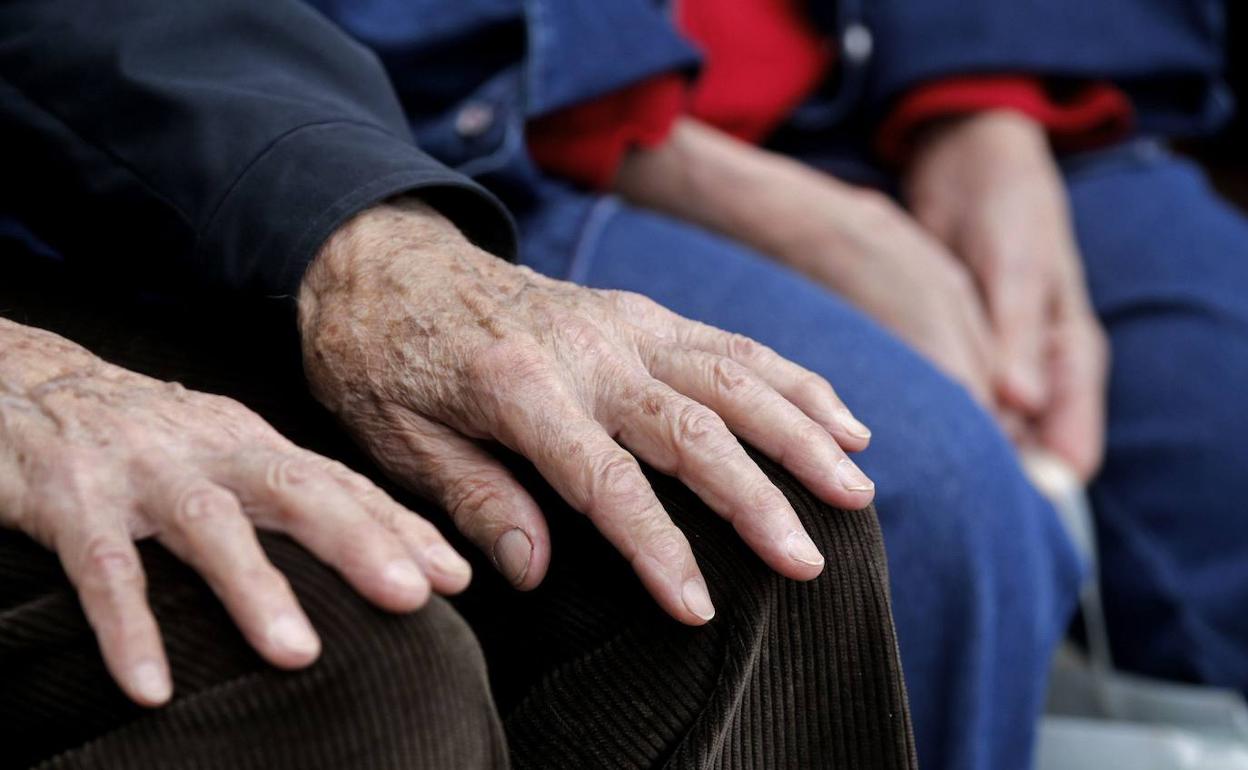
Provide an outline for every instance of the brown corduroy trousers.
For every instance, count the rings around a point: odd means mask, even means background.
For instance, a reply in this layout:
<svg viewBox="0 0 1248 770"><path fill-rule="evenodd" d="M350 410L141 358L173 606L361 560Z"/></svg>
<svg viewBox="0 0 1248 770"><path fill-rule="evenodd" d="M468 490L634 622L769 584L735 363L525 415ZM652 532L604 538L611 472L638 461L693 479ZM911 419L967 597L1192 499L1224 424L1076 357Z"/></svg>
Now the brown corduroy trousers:
<svg viewBox="0 0 1248 770"><path fill-rule="evenodd" d="M288 577L324 641L323 658L306 671L280 672L253 654L202 580L154 543L140 547L178 690L172 705L149 712L129 703L107 677L84 617L55 557L19 534L0 531L0 768L225 770L471 768L914 768L913 743L892 622L881 537L873 511L843 512L818 503L776 465L758 460L788 496L829 562L819 579L801 584L773 574L740 543L735 533L679 484L652 472L657 494L692 542L720 614L704 629L687 628L661 614L622 560L520 460L513 463L547 510L553 537L553 565L541 588L525 595L513 592L480 560L472 588L452 603L436 598L420 612L398 617L372 608L299 546L280 536L262 537L270 558ZM128 367L240 399L298 442L368 472L369 466L303 392L295 344L276 330L291 324L280 312L205 307L116 309L98 301L99 285L74 284L60 269L25 264L0 286L0 311L14 320L55 330Z"/></svg>

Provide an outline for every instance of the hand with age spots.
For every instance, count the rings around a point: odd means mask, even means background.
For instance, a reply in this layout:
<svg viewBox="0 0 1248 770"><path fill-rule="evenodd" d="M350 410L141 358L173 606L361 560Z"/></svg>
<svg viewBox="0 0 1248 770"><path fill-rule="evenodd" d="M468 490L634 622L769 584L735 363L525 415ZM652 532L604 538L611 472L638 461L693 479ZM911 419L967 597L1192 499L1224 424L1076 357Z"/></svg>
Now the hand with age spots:
<svg viewBox="0 0 1248 770"><path fill-rule="evenodd" d="M539 275L477 249L448 221L420 202L405 200L374 207L342 227L329 239L305 275L298 300L306 370L311 388L393 478L439 502L512 584L524 590L538 586L552 557L546 522L533 499L488 450L494 441L526 457L569 504L586 515L626 558L663 609L684 623L703 624L715 614L706 585L685 537L666 515L633 455L681 480L734 528L768 565L789 578L811 579L820 573L824 561L784 496L749 458L733 433L781 463L826 503L857 510L872 501L873 485L844 453L866 447L870 433L845 408L827 382L753 341L682 318L636 294L593 290Z"/></svg>
<svg viewBox="0 0 1248 770"><path fill-rule="evenodd" d="M285 532L338 570L361 594L383 608L402 613L424 605L432 589L448 594L464 589L470 578L469 566L428 523L396 504L372 483L343 466L294 446L248 409L227 398L195 392L114 366L59 336L0 319L0 525L21 530L58 554L96 635L108 670L131 698L151 707L168 701L173 688L157 625L147 603L145 577L133 540L154 537L206 579L251 644L271 663L288 669L306 666L318 656L321 643L285 580L264 555L254 528Z"/></svg>

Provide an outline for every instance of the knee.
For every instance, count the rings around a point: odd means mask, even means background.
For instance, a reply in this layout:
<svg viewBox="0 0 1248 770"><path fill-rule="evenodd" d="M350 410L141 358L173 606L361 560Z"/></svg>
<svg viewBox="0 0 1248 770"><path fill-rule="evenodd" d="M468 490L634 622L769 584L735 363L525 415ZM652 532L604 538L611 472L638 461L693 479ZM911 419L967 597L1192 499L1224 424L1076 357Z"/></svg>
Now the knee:
<svg viewBox="0 0 1248 770"><path fill-rule="evenodd" d="M879 456L864 456L864 464L877 480L877 498L900 626L931 622L937 618L950 635L981 640L1005 633L1025 633L1043 647L1062 633L1082 576L1082 567L1056 513L1024 476L1013 449L988 416L957 387L932 382L925 397L913 398L891 422L906 427L886 445L877 445Z"/></svg>

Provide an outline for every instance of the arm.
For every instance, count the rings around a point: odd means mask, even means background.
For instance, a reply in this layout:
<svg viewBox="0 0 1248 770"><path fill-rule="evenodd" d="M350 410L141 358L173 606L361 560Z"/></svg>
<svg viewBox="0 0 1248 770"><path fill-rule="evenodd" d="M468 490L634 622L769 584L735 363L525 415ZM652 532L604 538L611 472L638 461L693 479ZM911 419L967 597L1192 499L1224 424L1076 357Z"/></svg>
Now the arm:
<svg viewBox="0 0 1248 770"><path fill-rule="evenodd" d="M53 183L28 170L19 181L38 187L24 206L32 216L69 211L76 227L46 230L81 255L102 237L110 253L173 254L218 283L297 295L309 386L389 471L404 484L436 498L519 588L538 584L550 558L548 537L538 505L480 442L494 439L525 456L626 555L653 594L672 615L691 624L705 623L714 611L686 538L669 520L627 448L680 477L726 518L771 566L792 578L813 579L824 563L787 500L746 455L730 428L780 459L827 502L855 509L869 504L874 488L844 453L865 446L868 438L825 381L755 343L682 319L637 296L598 292L538 276L482 249L506 231L504 214L473 184L429 161L398 135L401 116L374 61L292 0L265 3L225 0L208 5L160 0L94 3L32 0L4 6L4 73L16 100L10 120L24 133L7 151L37 156ZM52 206L62 187L69 205ZM103 91L75 88L86 79Z"/></svg>
<svg viewBox="0 0 1248 770"><path fill-rule="evenodd" d="M6 171L2 205L20 215L39 235L73 258L102 253L128 255L112 270L194 278L207 284L268 294L292 294L316 249L338 225L369 205L399 192L420 190L484 246L506 254L511 247L506 215L489 195L415 149L387 78L373 57L303 3L287 0L257 3L249 0L16 0L0 5L0 124L5 127L0 159Z"/></svg>

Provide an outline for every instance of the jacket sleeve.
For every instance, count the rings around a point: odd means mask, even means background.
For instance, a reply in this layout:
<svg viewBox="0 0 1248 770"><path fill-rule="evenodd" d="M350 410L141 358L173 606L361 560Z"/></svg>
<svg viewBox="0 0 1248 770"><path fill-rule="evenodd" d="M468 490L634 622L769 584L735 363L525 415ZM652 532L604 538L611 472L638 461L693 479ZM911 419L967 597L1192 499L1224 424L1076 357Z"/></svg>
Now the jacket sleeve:
<svg viewBox="0 0 1248 770"><path fill-rule="evenodd" d="M436 163L416 148L385 74L373 56L303 3L289 0L8 0L0 5L0 167L5 168L0 204L70 259L112 259L104 269L272 295L291 295L320 245L341 222L381 199L415 190L440 208L481 245L508 256L515 246L511 221L501 204L474 183Z"/></svg>
<svg viewBox="0 0 1248 770"><path fill-rule="evenodd" d="M1124 90L1137 109L1140 128L1145 131L1187 133L1210 129L1230 111L1229 95L1221 82L1224 0L924 0L807 0L810 10L821 24L845 41L857 43L864 105L878 118L905 95L926 84L956 76L1010 74L1080 81L1110 81Z"/></svg>

